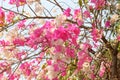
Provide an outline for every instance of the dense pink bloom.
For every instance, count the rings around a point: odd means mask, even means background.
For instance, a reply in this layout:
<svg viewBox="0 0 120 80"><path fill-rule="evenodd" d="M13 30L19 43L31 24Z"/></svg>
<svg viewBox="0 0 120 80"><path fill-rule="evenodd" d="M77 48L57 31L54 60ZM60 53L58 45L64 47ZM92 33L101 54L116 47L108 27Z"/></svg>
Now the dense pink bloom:
<svg viewBox="0 0 120 80"><path fill-rule="evenodd" d="M0 80L2 80L3 76L2 72L0 75Z"/></svg>
<svg viewBox="0 0 120 80"><path fill-rule="evenodd" d="M98 10L103 9L101 8L105 7L105 5L106 1L104 0L91 0L91 2L95 4L95 9Z"/></svg>
<svg viewBox="0 0 120 80"><path fill-rule="evenodd" d="M26 69L25 72L25 73L28 77L31 73L31 70L30 69Z"/></svg>
<svg viewBox="0 0 120 80"><path fill-rule="evenodd" d="M85 61L86 60L82 59L77 62L77 66L78 70L82 69L83 64Z"/></svg>
<svg viewBox="0 0 120 80"><path fill-rule="evenodd" d="M64 71L60 74L63 76L66 76L67 72L66 74L66 71Z"/></svg>
<svg viewBox="0 0 120 80"><path fill-rule="evenodd" d="M42 29L40 28L38 28L34 30L33 34L36 38L40 36L42 33Z"/></svg>
<svg viewBox="0 0 120 80"><path fill-rule="evenodd" d="M61 52L63 52L63 49L64 47L60 45L56 45L58 46L55 46L55 51L56 53Z"/></svg>
<svg viewBox="0 0 120 80"><path fill-rule="evenodd" d="M64 16L65 14L68 18L70 15L71 10L72 9L68 8L64 11Z"/></svg>
<svg viewBox="0 0 120 80"><path fill-rule="evenodd" d="M9 76L9 80L18 80L20 76L21 75L13 74Z"/></svg>
<svg viewBox="0 0 120 80"><path fill-rule="evenodd" d="M53 64L54 70L55 71L59 71L59 65L57 64Z"/></svg>
<svg viewBox="0 0 120 80"><path fill-rule="evenodd" d="M22 52L16 53L15 55L18 60L22 60L22 56L26 54L25 53L24 51Z"/></svg>
<svg viewBox="0 0 120 80"><path fill-rule="evenodd" d="M94 41L97 42L102 36L102 30L99 30L95 28L93 28L92 31L91 35L92 35Z"/></svg>
<svg viewBox="0 0 120 80"><path fill-rule="evenodd" d="M74 12L73 18L76 20L78 25L81 26L83 24L83 20L82 13L80 9L75 9Z"/></svg>
<svg viewBox="0 0 120 80"><path fill-rule="evenodd" d="M40 63L43 58L45 54L45 52L41 52L40 55L35 59Z"/></svg>
<svg viewBox="0 0 120 80"><path fill-rule="evenodd" d="M77 27L77 25L71 24L67 24L68 28L67 28L70 34L71 33L76 34L74 35L77 36L80 34L80 28ZM73 34L71 34L71 35L72 35Z"/></svg>
<svg viewBox="0 0 120 80"><path fill-rule="evenodd" d="M25 5L23 4L26 4L26 0L10 0L9 3L12 4L16 4L17 8L19 6Z"/></svg>
<svg viewBox="0 0 120 80"><path fill-rule="evenodd" d="M77 22L80 27L81 25L82 27L83 21L78 19Z"/></svg>
<svg viewBox="0 0 120 80"><path fill-rule="evenodd" d="M24 46L25 42L23 39L17 38L13 40L13 44L15 45Z"/></svg>
<svg viewBox="0 0 120 80"><path fill-rule="evenodd" d="M91 73L91 79L94 80L95 78L95 74L93 73Z"/></svg>
<svg viewBox="0 0 120 80"><path fill-rule="evenodd" d="M76 36L78 36L80 32L80 29L77 27L73 27L73 31Z"/></svg>
<svg viewBox="0 0 120 80"><path fill-rule="evenodd" d="M15 13L11 11L9 11L9 14L8 12L6 19L7 17L6 21L10 23L11 21L12 23L14 16L15 18Z"/></svg>
<svg viewBox="0 0 120 80"><path fill-rule="evenodd" d="M59 80L57 77L52 80Z"/></svg>
<svg viewBox="0 0 120 80"><path fill-rule="evenodd" d="M28 62L24 62L26 63L22 63L20 66L21 71L27 76L29 76L31 74L30 65Z"/></svg>
<svg viewBox="0 0 120 80"><path fill-rule="evenodd" d="M55 37L58 38L63 39L63 41L64 41L68 40L69 36L69 34L67 30L68 29L63 28L65 27L61 27L59 28L56 30L55 30L54 34L55 32Z"/></svg>
<svg viewBox="0 0 120 80"><path fill-rule="evenodd" d="M47 60L47 65L51 65L52 63L52 61L51 60Z"/></svg>
<svg viewBox="0 0 120 80"><path fill-rule="evenodd" d="M79 9L75 9L74 12L75 19L76 17L77 19L77 14L78 16L81 12L81 10Z"/></svg>
<svg viewBox="0 0 120 80"><path fill-rule="evenodd" d="M83 16L84 14L85 18L91 18L90 13L90 12L86 10L85 12L84 10Z"/></svg>
<svg viewBox="0 0 120 80"><path fill-rule="evenodd" d="M79 19L78 18L81 14L81 13L80 9L75 9L74 12L73 18L75 19Z"/></svg>
<svg viewBox="0 0 120 80"><path fill-rule="evenodd" d="M70 49L68 46L66 49L66 55L69 57L74 58L75 57L75 53L74 49Z"/></svg>
<svg viewBox="0 0 120 80"><path fill-rule="evenodd" d="M0 26L3 26L4 25L5 13L0 6Z"/></svg>
<svg viewBox="0 0 120 80"><path fill-rule="evenodd" d="M34 10L34 6L37 5L40 0L12 0L8 0L11 5L16 5L16 9L11 9L16 11L18 8L18 13L20 12L20 14L15 14L17 13L11 12L7 12L7 9L3 10L0 7L0 27L3 29L0 29L1 32L5 32L7 34L3 34L1 39L4 38L9 39L14 38L16 38L9 42L8 42L4 40L0 40L1 52L0 58L0 80L2 80L9 77L9 79L7 80L18 80L18 78L22 78L22 76L27 80L35 79L50 80L59 80L59 78L64 80L73 80L74 77L81 79L87 80L89 78L93 80L98 77L103 77L105 73L105 68L108 67L109 70L111 66L107 66L105 67L102 61L101 64L102 65L96 65L96 61L99 57L99 56L95 54L93 54L98 52L99 48L103 47L101 42L99 45L99 41L102 42L101 38L104 31L100 30L102 29L100 25L100 20L104 21L104 19L100 18L99 9L102 13L102 9L107 10L108 10L107 6L105 7L106 3L105 0L88 0L84 5L80 7L82 9L74 9L68 8L64 10L62 14L56 16L57 14L53 15L53 17L50 17L49 13L44 12L47 14L42 13L41 15L35 16L34 13L28 13L32 11L25 11L25 9L30 8L33 12ZM6 36L13 27L14 29L19 31L17 35L11 35L15 33L14 32L10 35ZM109 28L110 26L110 21L106 21L105 24L101 23L104 27ZM44 25L43 24L39 24L39 20L37 23L37 17L41 20L45 20L46 21ZM32 4L24 5L29 2L33 2L35 1L35 4L31 5ZM16 67L16 63L18 63L18 66L15 72L13 71ZM28 24L30 23L33 16L34 18L33 23ZM98 71L94 70L100 66L100 70ZM120 36L117 36L117 40L120 41ZM79 74L84 77L79 78L78 74ZM30 14L27 19L24 15L28 16L26 15ZM19 16L18 24L17 21L16 21ZM25 20L20 21L22 20L21 19L25 18ZM14 26L10 28L8 28L8 27L10 26ZM8 14L5 15L5 11ZM106 60L106 64L109 60ZM22 10L26 12L21 12ZM5 72L1 73L3 70ZM102 58L101 57L100 61L102 60ZM107 14L107 12L103 16ZM19 15L21 14L25 14L23 15ZM96 18L97 16L98 14L98 18ZM43 6L39 5L40 7ZM4 26L5 24L5 27L1 27ZM15 26L17 26L17 29L16 28ZM84 2L84 0L81 1ZM94 16L94 18L91 17ZM88 5L93 5L91 6ZM17 23L15 24L12 23ZM100 47L98 46L101 45ZM5 60L6 62L3 61ZM93 67L91 66L94 65ZM5 78L3 77L6 76Z"/></svg>
<svg viewBox="0 0 120 80"><path fill-rule="evenodd" d="M110 27L110 21L109 20L105 22L105 27L108 28Z"/></svg>
<svg viewBox="0 0 120 80"><path fill-rule="evenodd" d="M19 27L17 28L24 28L25 26L25 24L26 20L23 20L19 22L17 26Z"/></svg>
<svg viewBox="0 0 120 80"><path fill-rule="evenodd" d="M17 1L15 0L10 0L9 3L11 4L13 4Z"/></svg>
<svg viewBox="0 0 120 80"><path fill-rule="evenodd" d="M9 41L1 40L0 41L0 45L2 46L6 46L10 44L10 42Z"/></svg>
<svg viewBox="0 0 120 80"><path fill-rule="evenodd" d="M105 70L106 69L104 65L104 62L101 62L101 64L99 72L99 76L102 77L104 76Z"/></svg>

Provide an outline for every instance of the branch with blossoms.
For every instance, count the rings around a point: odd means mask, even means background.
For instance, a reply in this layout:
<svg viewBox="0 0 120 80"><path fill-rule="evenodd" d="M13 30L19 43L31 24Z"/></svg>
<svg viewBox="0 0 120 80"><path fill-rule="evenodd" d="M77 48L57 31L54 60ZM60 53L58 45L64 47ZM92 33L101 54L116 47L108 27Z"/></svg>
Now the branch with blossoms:
<svg viewBox="0 0 120 80"><path fill-rule="evenodd" d="M119 80L120 76L118 73L120 73L118 66L120 62L119 57L120 48L119 37L120 39L119 32L120 28L119 20L120 22L119 16L120 4L116 0L112 1L106 0L80 0L76 3L72 1L63 1L63 2L55 0L46 0L42 1L36 0L9 0L9 4L5 0L3 4L7 4L12 8L7 8L3 5L1 6L0 11L0 69L0 80L5 79L12 80L24 78L27 80L35 79L40 80L84 80L82 79L91 80L117 79ZM116 5L116 7L112 6ZM48 5L46 5L49 4L49 8Z"/></svg>

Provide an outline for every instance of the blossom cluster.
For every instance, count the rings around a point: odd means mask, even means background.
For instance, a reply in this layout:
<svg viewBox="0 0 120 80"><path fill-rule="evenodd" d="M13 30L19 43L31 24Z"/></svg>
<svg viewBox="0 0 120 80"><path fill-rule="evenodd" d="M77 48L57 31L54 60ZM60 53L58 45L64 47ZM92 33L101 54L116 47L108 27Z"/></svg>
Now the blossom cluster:
<svg viewBox="0 0 120 80"><path fill-rule="evenodd" d="M109 27L118 20L119 16L120 15L114 14L113 17L112 15L110 20L104 20L104 26L101 20L99 18L95 19L96 17L97 11L104 9L107 4L108 7L106 0L90 0L87 5L85 9L80 8L74 9L69 8L63 9L62 13L53 17L36 16L39 15L37 14L41 15L44 8L40 4L40 6L35 7L36 11L36 13L38 12L35 17L34 16L30 17L27 14L27 18L24 14L19 13L18 15L17 12L11 10L7 12L6 12L4 8L0 7L0 30L7 28L6 26L10 24L15 27L9 28L3 36L4 39L0 39L0 59L3 60L0 64L0 80L6 79L11 80L17 80L21 78L23 75L25 79L29 80L33 79L52 80L72 80L77 77L81 76L81 74L83 74L81 78L84 79L89 79L93 80L98 77L98 76L102 78L104 75L106 70L106 66L108 67L104 61L102 61L98 60L100 64L98 65L100 66L98 72L95 70L97 62L94 61L99 57L97 54L97 58L94 59L94 54L95 56L94 50L98 49L101 44L101 40L103 37L104 29L106 30L112 27ZM9 4L11 5L15 5L19 9L20 6L23 6L27 4L32 5L32 3L36 1L39 2L38 0L9 0ZM37 18L36 20L43 18L47 18L45 17L51 18L49 21L48 19L42 24L38 23L34 21L30 23L28 19L32 18ZM116 40L120 40L119 34ZM99 26L100 22L104 27ZM94 8L96 11L95 15L94 13ZM119 9L118 7L117 5L117 9ZM37 10L41 9L41 11ZM17 63L17 68L16 66Z"/></svg>

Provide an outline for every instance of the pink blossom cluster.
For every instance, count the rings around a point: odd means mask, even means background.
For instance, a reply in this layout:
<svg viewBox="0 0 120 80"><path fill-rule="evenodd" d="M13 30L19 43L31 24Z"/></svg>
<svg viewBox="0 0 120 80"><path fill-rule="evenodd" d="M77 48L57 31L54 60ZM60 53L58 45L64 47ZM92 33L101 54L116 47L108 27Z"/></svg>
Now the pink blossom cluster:
<svg viewBox="0 0 120 80"><path fill-rule="evenodd" d="M3 26L5 21L5 13L0 6L0 26Z"/></svg>
<svg viewBox="0 0 120 80"><path fill-rule="evenodd" d="M12 4L16 4L17 8L19 6L25 5L23 4L26 4L26 0L10 0L9 3Z"/></svg>
<svg viewBox="0 0 120 80"><path fill-rule="evenodd" d="M92 14L89 9L88 11L87 9L82 10L82 8L76 9L72 11L70 8L68 8L64 10L62 14L58 15L55 19L50 20L46 20L46 21L43 25L39 26L34 22L27 25L27 17L25 20L21 19L16 25L14 31L17 31L16 36L13 32L10 36L13 38L8 40L10 40L11 41L4 40L0 40L0 46L6 50L2 51L5 52L4 54L5 55L6 52L10 52L9 53L6 57L10 60L9 56L11 56L13 61L10 61L9 64L5 62L0 63L0 79L16 80L20 79L21 75L25 76L26 79L31 80L32 78L36 78L46 80L59 80L59 77L64 77L69 75L71 76L66 79L71 80L70 78L78 74L83 70L81 69L90 68L89 72L87 72L91 74L86 76L92 80L96 77L94 73L93 74L94 69L91 69L93 67L90 65L94 64L94 61L92 57L89 53L91 53L89 49L93 49L92 43L88 40L86 40L80 39L82 34L86 39L88 37L92 39L91 41L97 43L102 38L103 34L103 30L97 28L97 23L99 22L94 23L94 21L93 20L91 24L88 24L93 26L89 27L86 27L82 26L85 24L85 20L93 19L93 15L90 14ZM9 24L14 22L14 18L15 18L17 14L11 11L9 11L5 16L5 13L1 7L0 10L0 28L5 22ZM91 0L91 1L95 6L95 10L100 10L104 8L105 4L105 0ZM14 4L18 7L26 4L26 0L11 0L8 2L12 5ZM106 69L103 63L102 62L100 68L98 76L103 77ZM104 26L107 30L109 28L111 24L109 20L107 21L106 21ZM14 64L19 64L17 67L16 71L14 72L12 66ZM91 10L94 9L93 6L89 6ZM7 73L3 71L7 71L8 76L3 74ZM71 22L70 22L69 18L72 18ZM120 40L120 36L118 36L118 40ZM88 32L84 31L88 29L89 29ZM46 58L45 61L44 60L43 62L44 58ZM91 36L86 36L86 35L90 35ZM84 30L83 27L85 28ZM90 33L88 34L85 33ZM82 41L79 40L84 40Z"/></svg>
<svg viewBox="0 0 120 80"><path fill-rule="evenodd" d="M95 6L95 9L98 10L99 10L104 8L106 4L106 0L91 0L91 4L92 2Z"/></svg>

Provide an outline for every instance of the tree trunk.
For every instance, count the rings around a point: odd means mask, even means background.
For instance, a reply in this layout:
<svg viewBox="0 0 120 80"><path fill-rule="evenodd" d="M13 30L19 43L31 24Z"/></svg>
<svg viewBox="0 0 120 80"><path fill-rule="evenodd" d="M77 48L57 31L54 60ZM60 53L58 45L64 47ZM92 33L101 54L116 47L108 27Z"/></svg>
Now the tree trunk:
<svg viewBox="0 0 120 80"><path fill-rule="evenodd" d="M113 79L117 78L118 80L118 70L117 72L118 69L117 64L118 66L117 62L118 58L117 60L118 49L117 51L118 45L120 43L116 44L116 45L114 49L115 50L111 50L112 60L112 62L111 73L112 71L111 76Z"/></svg>
<svg viewBox="0 0 120 80"><path fill-rule="evenodd" d="M116 54L112 54L112 64L111 73L112 71L111 77L114 78L118 78L117 73L117 54L115 53Z"/></svg>

